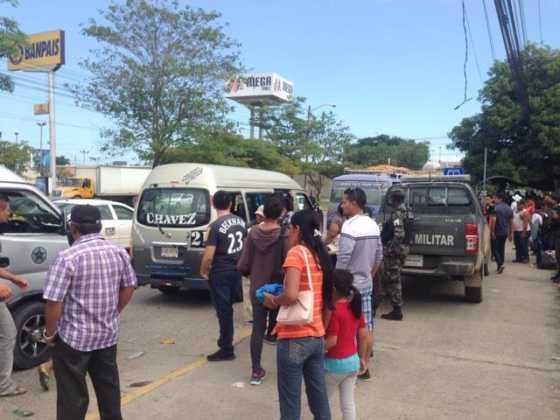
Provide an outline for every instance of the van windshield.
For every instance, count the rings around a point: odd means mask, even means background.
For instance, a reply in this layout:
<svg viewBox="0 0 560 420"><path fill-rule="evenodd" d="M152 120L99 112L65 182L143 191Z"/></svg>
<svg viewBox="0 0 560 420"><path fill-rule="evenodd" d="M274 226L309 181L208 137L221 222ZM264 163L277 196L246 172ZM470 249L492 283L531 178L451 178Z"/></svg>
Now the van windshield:
<svg viewBox="0 0 560 420"><path fill-rule="evenodd" d="M190 228L207 224L210 220L210 203L208 191L202 189L188 188L152 188L144 190L138 205L137 219L139 223L147 226L186 227Z"/></svg>
<svg viewBox="0 0 560 420"><path fill-rule="evenodd" d="M351 188L359 188L363 189L367 197L367 205L379 205L381 204L384 193L381 187L382 183L363 181L334 181L332 188L330 202L338 204L342 202L343 194L346 189Z"/></svg>

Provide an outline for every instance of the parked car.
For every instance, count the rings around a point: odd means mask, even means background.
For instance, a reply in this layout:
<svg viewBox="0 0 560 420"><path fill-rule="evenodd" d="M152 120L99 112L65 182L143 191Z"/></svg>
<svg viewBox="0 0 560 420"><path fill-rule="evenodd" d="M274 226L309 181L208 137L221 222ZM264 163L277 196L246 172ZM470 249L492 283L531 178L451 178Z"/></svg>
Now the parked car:
<svg viewBox="0 0 560 420"><path fill-rule="evenodd" d="M53 203L61 210L69 214L72 208L76 205L82 205L86 204L94 206L100 210L102 221L102 235L108 240L122 247L129 249L131 245L131 237L132 221L134 212L133 208L119 202L97 199L68 199L66 200L55 200Z"/></svg>
<svg viewBox="0 0 560 420"><path fill-rule="evenodd" d="M417 177L401 179L401 183L390 188L384 201L381 220L383 224L390 217L392 209L390 197L393 189L400 189L405 197L405 203L409 211L409 219L407 223L407 238L411 248L402 270L403 274L411 276L434 277L444 277L463 281L465 286L465 295L467 302L478 303L482 301L482 280L487 273L490 254L490 230L476 195L470 185L470 176Z"/></svg>
<svg viewBox="0 0 560 420"><path fill-rule="evenodd" d="M22 290L5 280L0 280L11 287L13 295L6 303L13 316L17 331L16 343L14 351L14 365L20 369L30 368L50 358L50 350L42 340L43 331L45 327L44 306L42 295L47 271L59 252L68 247L65 223L61 213L41 191L4 167L0 166L0 193L7 195L10 201L11 215L8 223L3 225L0 234L0 266L28 280L29 286L26 290Z"/></svg>

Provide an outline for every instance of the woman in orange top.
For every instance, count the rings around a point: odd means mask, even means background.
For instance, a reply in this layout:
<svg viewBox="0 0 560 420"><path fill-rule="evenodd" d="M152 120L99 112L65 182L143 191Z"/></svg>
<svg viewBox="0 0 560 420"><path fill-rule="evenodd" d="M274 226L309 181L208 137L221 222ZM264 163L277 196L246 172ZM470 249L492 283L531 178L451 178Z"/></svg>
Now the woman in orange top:
<svg viewBox="0 0 560 420"><path fill-rule="evenodd" d="M283 266L285 271L284 291L280 296L265 295L265 306L273 310L282 305L288 305L296 301L299 291L310 290L304 253L307 257L311 274L311 282L314 296L313 317L311 323L300 325L285 325L277 324L276 330L278 338L277 353L278 386L281 420L299 420L301 415L301 382L305 378L306 390L310 409L316 419L327 420L331 419L326 386L323 360L325 351L324 342L325 329L322 316L325 309L331 306L333 285L332 278L332 265L327 251L322 241L317 218L311 210L306 210L293 214L288 232L288 239L291 246Z"/></svg>

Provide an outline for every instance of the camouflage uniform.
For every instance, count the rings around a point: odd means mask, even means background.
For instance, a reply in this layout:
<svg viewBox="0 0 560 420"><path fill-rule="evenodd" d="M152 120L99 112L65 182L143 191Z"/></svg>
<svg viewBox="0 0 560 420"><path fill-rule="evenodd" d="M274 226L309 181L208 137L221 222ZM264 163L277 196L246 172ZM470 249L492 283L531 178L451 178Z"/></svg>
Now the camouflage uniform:
<svg viewBox="0 0 560 420"><path fill-rule="evenodd" d="M391 214L391 221L393 225L393 236L383 248L383 252L384 256L382 264L382 282L385 293L390 299L393 306L401 307L403 304L402 293L401 268L405 260L408 253L408 247L405 243L405 235L406 207L402 202Z"/></svg>

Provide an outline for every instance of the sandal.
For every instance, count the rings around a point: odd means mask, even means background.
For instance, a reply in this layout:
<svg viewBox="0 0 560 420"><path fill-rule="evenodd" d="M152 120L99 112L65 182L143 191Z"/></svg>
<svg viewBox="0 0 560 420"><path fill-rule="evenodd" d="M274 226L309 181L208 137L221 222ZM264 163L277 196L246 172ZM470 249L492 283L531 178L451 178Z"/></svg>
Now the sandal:
<svg viewBox="0 0 560 420"><path fill-rule="evenodd" d="M9 393L5 394L1 394L0 397L13 397L22 395L26 393L27 391L26 389L19 386L17 386L15 390Z"/></svg>
<svg viewBox="0 0 560 420"><path fill-rule="evenodd" d="M44 391L49 391L50 379L50 373L49 369L45 366L44 365L40 365L38 369L39 380L41 387Z"/></svg>

